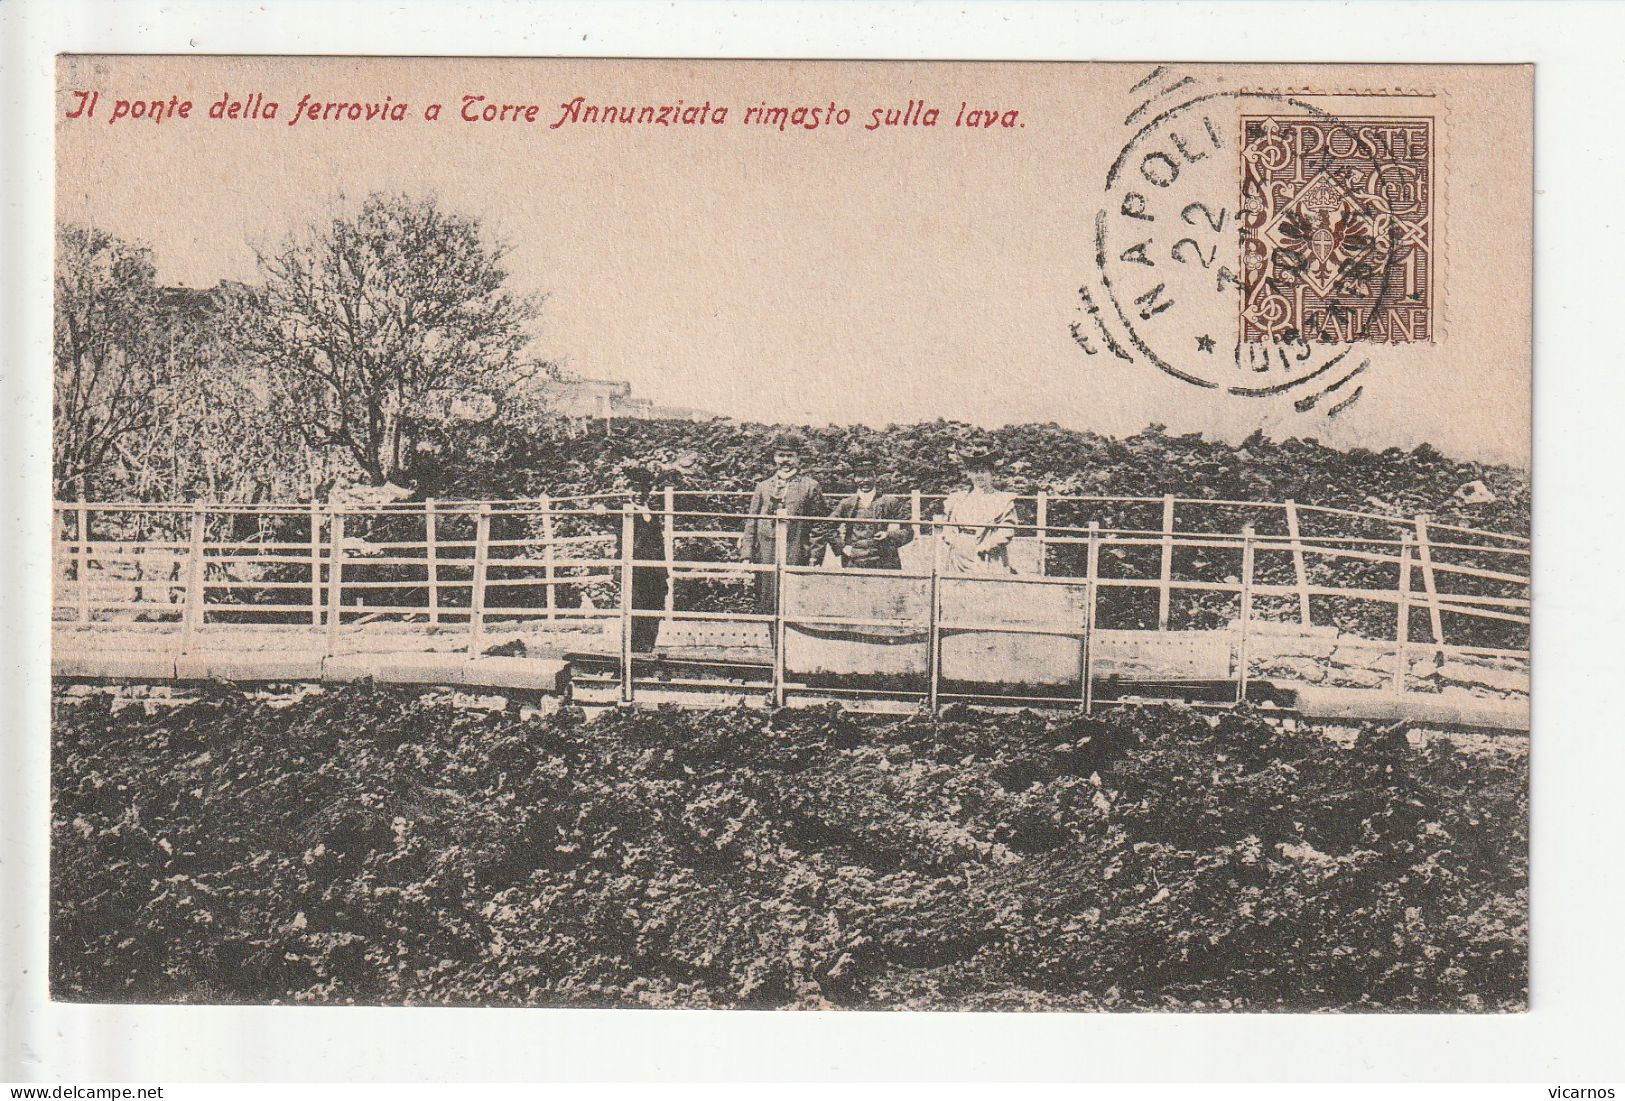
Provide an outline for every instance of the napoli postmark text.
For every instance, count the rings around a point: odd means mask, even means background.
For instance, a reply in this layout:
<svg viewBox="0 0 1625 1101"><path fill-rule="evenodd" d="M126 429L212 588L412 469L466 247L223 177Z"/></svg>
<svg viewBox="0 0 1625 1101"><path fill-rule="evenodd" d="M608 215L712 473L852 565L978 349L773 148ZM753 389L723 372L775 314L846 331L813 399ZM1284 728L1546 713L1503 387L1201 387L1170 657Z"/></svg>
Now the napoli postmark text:
<svg viewBox="0 0 1625 1101"><path fill-rule="evenodd" d="M1340 116L1307 96L1223 89L1158 65L1134 84L1124 120L1125 143L1110 157L1094 219L1094 253L1072 331L1083 352L1147 365L1194 386L1238 397L1291 397L1299 411L1341 412L1362 393L1356 382L1383 346L1433 340L1433 219L1435 119L1430 116Z"/></svg>

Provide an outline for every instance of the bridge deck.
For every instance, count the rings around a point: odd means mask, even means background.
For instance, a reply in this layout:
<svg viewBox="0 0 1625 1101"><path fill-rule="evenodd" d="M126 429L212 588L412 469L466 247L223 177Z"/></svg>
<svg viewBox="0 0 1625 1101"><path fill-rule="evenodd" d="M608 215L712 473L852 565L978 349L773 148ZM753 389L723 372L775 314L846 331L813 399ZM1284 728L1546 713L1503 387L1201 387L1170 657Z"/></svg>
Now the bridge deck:
<svg viewBox="0 0 1625 1101"><path fill-rule="evenodd" d="M1093 705L1095 695L1122 697L1122 684L1184 684L1193 698L1233 681L1232 701L1255 699L1255 683L1349 707L1434 713L1477 709L1528 721L1528 540L1398 518L1258 503L1039 497L1033 521L1016 524L1011 574L965 576L945 570L935 527L915 497L903 570L881 571L730 561L735 534L747 519L784 526L793 518L675 508L672 492L654 514L567 502L471 502L356 508L59 504L53 664L60 676L264 679L446 679L448 683L557 684L574 654L612 672L618 701L739 686L720 661L752 667L777 705L821 696L926 701L979 698ZM771 611L750 611L752 584L766 573L780 599ZM660 622L655 662L631 651L650 619ZM1228 508L1286 533L1225 529ZM651 559L635 525L655 522L665 553ZM1076 516L1072 527L1053 522L1065 506ZM648 602L651 578L665 599Z"/></svg>

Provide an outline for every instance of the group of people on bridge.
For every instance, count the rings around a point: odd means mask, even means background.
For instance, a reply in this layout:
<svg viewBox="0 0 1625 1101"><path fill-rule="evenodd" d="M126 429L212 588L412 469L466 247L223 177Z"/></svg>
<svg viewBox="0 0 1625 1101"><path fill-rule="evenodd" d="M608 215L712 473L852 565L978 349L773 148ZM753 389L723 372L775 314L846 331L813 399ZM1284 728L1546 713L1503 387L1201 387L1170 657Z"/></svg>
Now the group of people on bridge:
<svg viewBox="0 0 1625 1101"><path fill-rule="evenodd" d="M856 489L830 506L817 479L802 469L807 445L797 433L784 432L773 439L773 473L756 484L737 543L737 559L744 563L769 566L778 562L778 540L782 529L784 565L805 567L821 560L827 548L845 569L901 570L901 549L917 537L917 522L905 497L885 492L879 464L868 454L848 457ZM936 526L942 545L941 569L956 574L1011 574L1008 548L1016 533L1016 496L994 486L995 457L990 451L976 450L962 457L968 485L948 495ZM664 531L659 510L654 506L655 475L640 467L627 474L633 511L633 558L642 561L664 559ZM664 570L646 567L634 570L632 604L638 608L663 606L667 581ZM765 615L774 612L777 599L775 571L758 569L754 574L756 609Z"/></svg>

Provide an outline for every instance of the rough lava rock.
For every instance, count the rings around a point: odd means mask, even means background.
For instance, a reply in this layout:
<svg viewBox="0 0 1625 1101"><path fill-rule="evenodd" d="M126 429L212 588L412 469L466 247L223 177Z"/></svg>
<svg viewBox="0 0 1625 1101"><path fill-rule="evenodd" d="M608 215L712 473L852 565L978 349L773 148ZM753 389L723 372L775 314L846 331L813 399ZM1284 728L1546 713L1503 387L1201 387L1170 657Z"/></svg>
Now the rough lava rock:
<svg viewBox="0 0 1625 1101"><path fill-rule="evenodd" d="M54 717L51 993L70 1001L244 1002L805 1008L1513 1011L1527 1004L1527 757L1458 751L1441 738L1413 747L1399 730L1371 728L1339 743L1301 722L1289 731L1254 714L1125 709L1088 716L988 716L963 708L882 719L833 710L611 711L587 722L578 709L459 709L447 695L350 685L280 705L221 687L190 705L113 712L109 694L63 696Z"/></svg>

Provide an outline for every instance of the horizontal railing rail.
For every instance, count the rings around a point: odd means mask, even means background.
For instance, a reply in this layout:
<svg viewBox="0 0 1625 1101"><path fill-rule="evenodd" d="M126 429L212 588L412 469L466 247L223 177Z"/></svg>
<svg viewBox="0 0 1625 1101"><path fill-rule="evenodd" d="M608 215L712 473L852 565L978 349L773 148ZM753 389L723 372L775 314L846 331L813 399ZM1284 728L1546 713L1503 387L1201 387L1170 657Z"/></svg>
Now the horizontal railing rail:
<svg viewBox="0 0 1625 1101"><path fill-rule="evenodd" d="M665 490L637 507L621 492L521 500L257 505L61 501L54 506L55 620L64 627L96 631L179 631L178 649L194 647L205 632L303 628L327 654L367 632L467 632L460 644L476 655L493 632L537 620L613 627L602 641L620 652L625 699L636 689L633 624L650 620L766 624L776 697L784 695L783 648L786 631L802 626L911 627L937 646L944 633L969 630L1079 639L1086 671L1092 633L1103 629L1102 606L1139 594L1156 602L1127 616L1139 627L1169 632L1193 623L1238 625L1242 639L1264 621L1336 629L1347 643L1393 650L1396 687L1404 687L1409 654L1526 657L1530 604L1526 538L1453 525L1285 503L1036 495L1030 516L953 528L1008 531L1016 571L969 575L946 570L932 495L911 494L906 517L869 519L674 507L680 497L745 498L744 492ZM927 622L844 615L766 613L744 606L754 578L769 574L779 594L787 578L834 573L827 563L792 564L784 554L790 524L806 527L810 551L821 553L840 525L895 526L910 531L909 563L901 570L838 569L851 578L882 576L925 583L934 595ZM940 587L969 578L996 584L1079 588L1088 612L1081 619L1019 624L943 618L938 612ZM1179 526L1180 512L1203 504L1279 515L1281 533ZM1160 508L1160 527L1056 522L1056 503ZM1307 512L1389 523L1396 533L1303 532L1301 518ZM736 542L748 525L771 527L777 561L740 561ZM941 695L937 657L931 656L926 698ZM655 608L633 591L651 580L661 592ZM652 525L661 553L651 556L638 524ZM1438 530L1490 541L1484 544L1433 538ZM1246 653L1237 659L1239 692L1245 695Z"/></svg>

